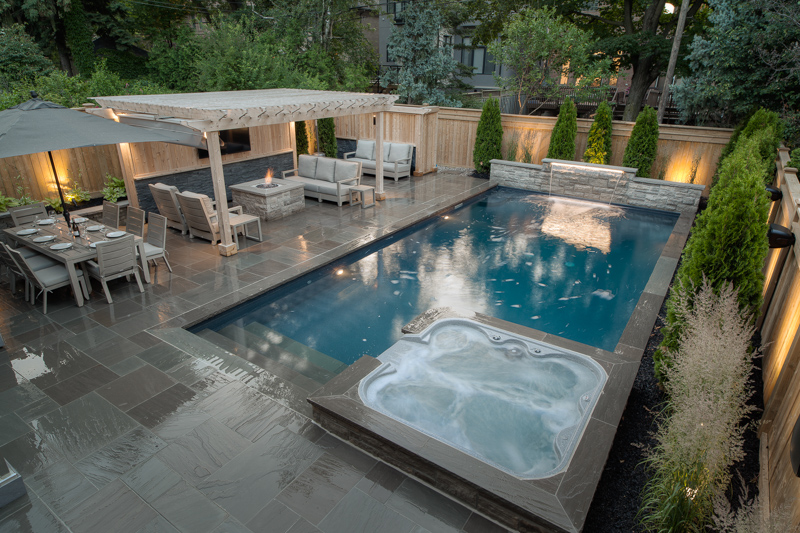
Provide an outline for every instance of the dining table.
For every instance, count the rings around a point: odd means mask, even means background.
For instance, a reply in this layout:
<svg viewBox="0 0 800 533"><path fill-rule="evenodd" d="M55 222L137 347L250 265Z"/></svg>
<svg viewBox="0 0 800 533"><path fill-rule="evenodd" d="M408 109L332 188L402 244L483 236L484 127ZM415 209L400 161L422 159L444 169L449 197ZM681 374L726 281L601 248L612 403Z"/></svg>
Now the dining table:
<svg viewBox="0 0 800 533"><path fill-rule="evenodd" d="M77 268L82 268L88 284L88 273L83 263L97 258L97 251L92 245L99 242L108 241L128 234L116 228L105 226L101 223L90 220L81 223L84 227L80 230L81 236L74 236L71 229L63 219L47 218L22 225L4 229L4 233L18 245L25 246L64 264L67 270L78 307L84 306L84 298L78 281ZM135 241L139 254L145 282L150 284L150 275L145 252L144 239L135 235Z"/></svg>

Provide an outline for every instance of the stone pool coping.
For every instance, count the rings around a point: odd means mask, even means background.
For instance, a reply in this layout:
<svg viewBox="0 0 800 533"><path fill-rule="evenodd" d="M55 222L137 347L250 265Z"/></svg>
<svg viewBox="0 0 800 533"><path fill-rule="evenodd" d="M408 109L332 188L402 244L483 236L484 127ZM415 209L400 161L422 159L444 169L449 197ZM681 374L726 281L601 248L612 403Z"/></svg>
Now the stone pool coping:
<svg viewBox="0 0 800 533"><path fill-rule="evenodd" d="M314 420L326 430L438 489L460 500L480 512L518 531L581 531L611 448L645 349L690 230L695 213L682 213L678 219L615 349L611 352L481 314L463 314L448 308L437 308L424 313L403 328L403 333L419 333L439 318L464 317L526 337L583 354L597 361L608 374L608 380L587 424L582 437L566 470L546 479L522 480L492 467L473 457L425 435L365 406L358 395L358 385L363 377L382 364L376 359L366 355L314 393L308 401L312 404Z"/></svg>

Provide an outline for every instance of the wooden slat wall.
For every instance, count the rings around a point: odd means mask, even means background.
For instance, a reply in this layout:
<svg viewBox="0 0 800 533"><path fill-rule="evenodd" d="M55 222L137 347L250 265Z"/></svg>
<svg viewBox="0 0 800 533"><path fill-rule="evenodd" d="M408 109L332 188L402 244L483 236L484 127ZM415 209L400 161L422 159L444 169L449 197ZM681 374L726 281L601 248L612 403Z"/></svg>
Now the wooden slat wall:
<svg viewBox="0 0 800 533"><path fill-rule="evenodd" d="M131 148L134 177L138 178L155 176L209 167L209 160L199 158L197 149L191 147L165 143L131 143ZM254 127L250 129L251 151L222 155L223 163L253 159L291 149L290 124L282 124Z"/></svg>
<svg viewBox="0 0 800 533"><path fill-rule="evenodd" d="M437 158L435 137L437 124L436 117L438 107L427 107L395 105L390 112L384 112L384 140L388 142L400 142L414 145L416 149L416 160L415 175L421 175L432 171L436 168ZM376 135L372 114L363 114L336 118L336 134L338 138L355 140L362 139L374 139Z"/></svg>
<svg viewBox="0 0 800 533"><path fill-rule="evenodd" d="M103 191L106 174L121 178L122 173L115 145L104 146L54 151L53 157L63 188L69 187L74 183L91 192ZM58 194L47 152L27 155L0 159L0 191L7 196L18 197L16 189L19 184L27 189L34 199L55 198Z"/></svg>
<svg viewBox="0 0 800 533"><path fill-rule="evenodd" d="M792 431L800 413L800 288L800 241L790 249L782 253L778 250L771 250L765 266L767 300L764 306L766 310L761 328L762 344L765 348L763 361L764 399L765 408L761 423L761 462L760 497L770 510L787 505L792 513L794 526L800 524L800 506L795 504L800 495L800 479L793 474L788 453ZM782 150L779 156L776 184L783 192L783 199L774 205L771 217L775 223L791 228L796 236L800 237L800 213L797 208L800 197L800 184L795 173L783 170L789 158L787 151Z"/></svg>
<svg viewBox="0 0 800 533"><path fill-rule="evenodd" d="M653 168L651 177L673 181L688 182L694 172L694 183L709 185L720 154L733 130L723 129L662 125L660 129L658 156ZM440 166L473 168L472 152L481 111L470 109L439 108L439 123L437 160ZM532 156L530 161L537 164L545 158L549 143L550 134L556 121L556 117L540 117L503 114L502 121L504 131L503 144L503 157L509 159L508 148L513 137L528 145ZM612 155L610 164L621 166L625 148L634 123L624 122L614 122L612 137ZM580 160L584 151L592 121L588 119L579 119L574 160Z"/></svg>

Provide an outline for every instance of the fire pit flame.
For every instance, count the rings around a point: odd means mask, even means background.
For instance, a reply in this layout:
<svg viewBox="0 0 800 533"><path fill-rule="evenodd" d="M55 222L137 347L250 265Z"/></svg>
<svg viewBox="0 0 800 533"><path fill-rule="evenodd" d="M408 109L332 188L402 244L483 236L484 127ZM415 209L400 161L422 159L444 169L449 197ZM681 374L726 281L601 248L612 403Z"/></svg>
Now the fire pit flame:
<svg viewBox="0 0 800 533"><path fill-rule="evenodd" d="M266 183L256 185L255 187L265 189L278 187L280 185L276 183L272 183L273 173L272 169L268 169L264 179Z"/></svg>

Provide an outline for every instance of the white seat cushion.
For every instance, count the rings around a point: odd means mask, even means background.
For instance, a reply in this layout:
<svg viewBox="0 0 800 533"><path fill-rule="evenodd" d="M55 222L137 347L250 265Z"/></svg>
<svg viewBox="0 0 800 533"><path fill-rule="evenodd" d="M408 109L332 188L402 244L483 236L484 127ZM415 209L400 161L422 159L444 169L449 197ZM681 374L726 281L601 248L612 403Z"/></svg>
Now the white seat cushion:
<svg viewBox="0 0 800 533"><path fill-rule="evenodd" d="M298 175L301 177L312 178L315 176L318 158L313 156L305 155L300 155L298 158Z"/></svg>
<svg viewBox="0 0 800 533"><path fill-rule="evenodd" d="M314 177L319 180L330 182L334 182L335 169L337 161L334 159L319 157L317 164L316 173Z"/></svg>
<svg viewBox="0 0 800 533"><path fill-rule="evenodd" d="M337 194L337 188L336 184L330 184L325 182L321 182L318 187L318 193L336 196ZM343 197L347 195L349 191L350 187L349 185L341 185L341 193Z"/></svg>
<svg viewBox="0 0 800 533"><path fill-rule="evenodd" d="M32 270L36 272L37 271L54 266L61 265L61 263L44 255L37 254L30 257L25 258L25 260Z"/></svg>
<svg viewBox="0 0 800 533"><path fill-rule="evenodd" d="M40 270L36 271L36 275L42 285L46 287L50 287L65 282L69 280L69 275L67 269L62 265L56 265ZM81 270L77 270L77 275L79 279L83 276L83 272Z"/></svg>
<svg viewBox="0 0 800 533"><path fill-rule="evenodd" d="M373 160L374 158L375 141L363 140L357 140L357 148L354 157L360 159Z"/></svg>
<svg viewBox="0 0 800 533"><path fill-rule="evenodd" d="M145 252L146 258L155 255L159 255L163 253L164 249L153 245L149 243L144 243Z"/></svg>
<svg viewBox="0 0 800 533"><path fill-rule="evenodd" d="M386 161L390 162L394 162L411 158L411 150L412 146L407 144L393 144L390 156Z"/></svg>

